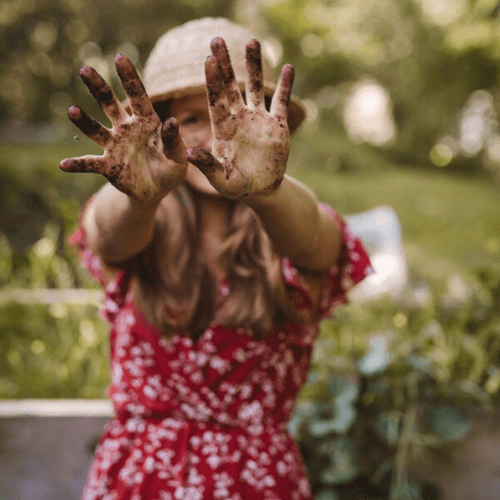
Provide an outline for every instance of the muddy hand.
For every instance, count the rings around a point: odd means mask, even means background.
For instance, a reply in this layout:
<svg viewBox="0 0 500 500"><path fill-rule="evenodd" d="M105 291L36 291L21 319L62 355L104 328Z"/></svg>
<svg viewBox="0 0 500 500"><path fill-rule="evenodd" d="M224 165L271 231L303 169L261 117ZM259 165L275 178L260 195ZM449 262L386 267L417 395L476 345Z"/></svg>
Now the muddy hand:
<svg viewBox="0 0 500 500"><path fill-rule="evenodd" d="M225 43L221 38L215 38L211 45L213 55L207 58L205 68L210 116L212 124L213 142L212 152L197 148L190 149L187 153L188 160L199 168L206 176L212 185L224 196L235 199L247 196L271 193L279 187L284 176L289 150L289 131L287 123L287 115L294 74L293 66L284 65L271 105L269 113L265 107L261 54L259 41L253 39L246 45L246 105L236 81Z"/></svg>
<svg viewBox="0 0 500 500"><path fill-rule="evenodd" d="M88 66L81 69L80 76L110 121L112 126L108 129L77 106L69 107L68 117L80 130L104 150L103 155L88 155L81 157L65 159L60 164L61 169L68 172L90 172L104 175L116 188L138 201L149 202L157 202L173 188L184 180L187 172L186 148L179 134L178 125L174 119L167 120L163 126L156 113L133 64L127 56L119 55L115 60L117 71L128 99L132 114L130 115L104 80L94 69Z"/></svg>

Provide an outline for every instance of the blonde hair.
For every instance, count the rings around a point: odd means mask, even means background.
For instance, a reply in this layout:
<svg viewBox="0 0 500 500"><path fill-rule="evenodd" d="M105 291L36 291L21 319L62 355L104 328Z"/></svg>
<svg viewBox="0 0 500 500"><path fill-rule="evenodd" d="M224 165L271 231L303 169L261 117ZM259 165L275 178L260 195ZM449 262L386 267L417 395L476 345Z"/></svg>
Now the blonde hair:
<svg viewBox="0 0 500 500"><path fill-rule="evenodd" d="M220 249L220 254L226 270L230 291L221 309L217 311L218 290L215 279L202 259L199 204L195 201L198 193L183 185L171 191L157 214L154 236L148 248L134 259L132 273L136 280L135 299L148 320L167 336L183 330L187 331L196 339L216 319L219 324L247 328L255 337L260 338L270 331L275 324L286 320L301 321L297 311L289 299L282 277L280 258L272 248L272 243L255 213L242 202L236 202L228 216L226 237Z"/></svg>

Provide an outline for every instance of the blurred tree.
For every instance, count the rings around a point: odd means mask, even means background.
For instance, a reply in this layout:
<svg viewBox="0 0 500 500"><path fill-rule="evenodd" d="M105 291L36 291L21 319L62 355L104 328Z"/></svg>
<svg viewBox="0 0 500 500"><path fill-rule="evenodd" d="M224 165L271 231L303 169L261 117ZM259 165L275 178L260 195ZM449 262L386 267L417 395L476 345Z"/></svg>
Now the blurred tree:
<svg viewBox="0 0 500 500"><path fill-rule="evenodd" d="M292 61L297 68L296 93L314 98L309 102L313 117L318 111L319 123L336 136L363 142L367 138L349 136L345 124L346 104L363 81L385 99L379 89L385 89L395 133L389 131L374 140L375 153L408 164L465 165L469 168L484 165L500 174L500 138L496 116L499 106L500 29L498 0L292 0L285 2L274 0L205 0L183 0L173 3L139 0L5 0L0 7L0 120L44 121L53 120L66 122L66 109L74 101L94 112L99 112L76 75L83 64L92 64L108 78L115 80L112 59L117 52L126 52L141 67L155 40L169 28L193 18L209 15L223 15L249 25L269 42L275 62ZM492 111L481 117L483 132L472 147L464 137L470 128L461 125L465 107L478 89L487 93Z"/></svg>
<svg viewBox="0 0 500 500"><path fill-rule="evenodd" d="M125 52L136 61L139 68L158 37L170 28L195 17L211 15L231 17L233 0L184 0L172 3L150 2L143 0L6 0L0 6L0 119L17 119L25 121L40 121L66 119L66 109L72 102L77 101L85 106L91 101L83 85L78 81L78 70L84 64L93 64L106 76L113 75L112 60L118 52Z"/></svg>
<svg viewBox="0 0 500 500"><path fill-rule="evenodd" d="M261 0L251 7L246 2L240 1L238 10L241 19L267 19L267 31L282 42L283 59L292 61L300 69L295 89L301 94L314 96L320 113L321 125L344 131L344 106L358 81L370 81L380 84L389 92L396 131L395 138L387 143L384 152L398 162L429 164L429 154L445 135L454 138L453 144L445 143L456 163L465 162L472 167L471 157L479 153L482 147L473 154L460 146L460 118L469 97L476 90L486 90L494 99L494 109L498 111L498 91L500 51L498 14L500 10L497 0L466 1L455 0L294 0L287 2ZM437 166L447 165L442 157L431 158ZM434 152L436 157L443 148ZM490 126L490 135L495 131Z"/></svg>

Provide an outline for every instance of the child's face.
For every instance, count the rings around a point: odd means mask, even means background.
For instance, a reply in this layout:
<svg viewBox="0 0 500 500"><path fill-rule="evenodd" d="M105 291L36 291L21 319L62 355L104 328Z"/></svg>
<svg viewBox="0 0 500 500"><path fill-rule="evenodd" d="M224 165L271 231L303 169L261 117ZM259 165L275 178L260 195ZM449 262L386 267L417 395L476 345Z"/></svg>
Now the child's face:
<svg viewBox="0 0 500 500"><path fill-rule="evenodd" d="M210 119L206 94L205 93L181 98L173 101L170 110L170 115L176 118L179 124L180 133L185 142L188 149L194 147L201 147L211 151L212 149L212 136ZM220 195L218 191L211 185L203 173L193 165L189 163L186 181L195 189L205 194L214 195Z"/></svg>

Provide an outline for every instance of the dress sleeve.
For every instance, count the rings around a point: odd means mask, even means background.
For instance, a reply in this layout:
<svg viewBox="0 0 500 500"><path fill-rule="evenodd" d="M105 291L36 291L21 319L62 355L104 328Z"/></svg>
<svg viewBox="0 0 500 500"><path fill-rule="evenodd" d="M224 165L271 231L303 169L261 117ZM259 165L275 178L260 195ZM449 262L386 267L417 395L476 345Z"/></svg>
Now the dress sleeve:
<svg viewBox="0 0 500 500"><path fill-rule="evenodd" d="M360 239L349 227L340 215L329 206L325 204L320 204L320 210L327 212L337 223L341 229L342 239L342 247L339 261L326 273L320 275L305 273L296 268L289 258L282 257L282 271L285 283L291 291L291 297L304 319L316 322L331 317L337 306L348 303L347 293L351 288L373 272L369 258Z"/></svg>
<svg viewBox="0 0 500 500"><path fill-rule="evenodd" d="M72 246L77 248L82 265L89 273L103 288L105 292L104 301L103 316L111 322L113 321L117 313L121 308L125 302L125 298L128 290L129 274L125 268L114 268L112 269L104 264L98 255L94 254L88 247L86 241L86 233L82 223L83 217L86 211L94 200L93 196L85 205L80 214L78 228L69 236L68 241Z"/></svg>

